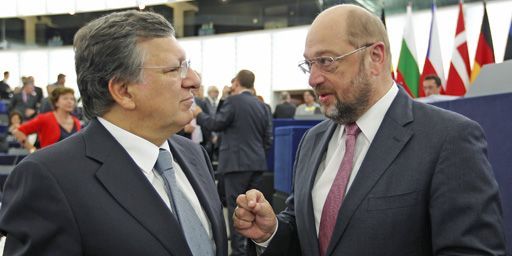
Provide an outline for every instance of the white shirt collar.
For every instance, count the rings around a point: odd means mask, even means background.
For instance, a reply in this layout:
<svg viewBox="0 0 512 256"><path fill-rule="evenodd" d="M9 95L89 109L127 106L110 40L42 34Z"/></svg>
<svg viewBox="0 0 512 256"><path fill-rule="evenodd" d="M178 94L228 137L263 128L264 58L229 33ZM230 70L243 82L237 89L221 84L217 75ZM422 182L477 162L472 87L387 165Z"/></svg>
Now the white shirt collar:
<svg viewBox="0 0 512 256"><path fill-rule="evenodd" d="M104 126L121 145L127 152L134 161L141 169L146 175L151 172L155 164L158 157L160 147L169 151L171 150L168 144L167 140L159 147L156 146L152 143L145 139L127 131L104 119L100 117L98 117L99 122Z"/></svg>
<svg viewBox="0 0 512 256"><path fill-rule="evenodd" d="M385 115L397 94L399 90L395 83L393 84L386 94L380 99L361 116L356 122L361 131L362 134L367 138L369 142L372 142L383 120Z"/></svg>
<svg viewBox="0 0 512 256"><path fill-rule="evenodd" d="M218 98L220 97L217 97L217 99L213 99L212 97L208 96L207 97L210 101L211 102L213 103L214 101L216 103Z"/></svg>

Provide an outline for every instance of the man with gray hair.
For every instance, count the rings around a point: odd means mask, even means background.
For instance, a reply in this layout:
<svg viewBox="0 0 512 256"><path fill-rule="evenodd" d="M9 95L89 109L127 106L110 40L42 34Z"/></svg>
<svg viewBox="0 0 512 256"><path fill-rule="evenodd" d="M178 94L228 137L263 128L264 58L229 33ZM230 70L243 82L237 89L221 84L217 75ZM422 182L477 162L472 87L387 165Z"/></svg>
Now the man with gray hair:
<svg viewBox="0 0 512 256"><path fill-rule="evenodd" d="M23 84L20 92L14 94L11 100L9 112L16 111L23 115L24 120L28 120L36 116L37 114L38 97L35 91L34 80L26 78L28 79L22 79Z"/></svg>
<svg viewBox="0 0 512 256"><path fill-rule="evenodd" d="M215 86L209 86L207 89L207 97L205 97L205 100L207 104L209 113L213 114L216 113L218 104L218 100L219 92L218 88Z"/></svg>
<svg viewBox="0 0 512 256"><path fill-rule="evenodd" d="M78 84L86 114L91 120L85 131L28 156L13 170L4 187L4 194L0 216L0 232L7 237L4 255L209 255L227 256L226 230L220 200L216 192L212 169L205 151L201 147L182 137L173 135L192 120L193 90L201 84L197 75L190 67L185 52L175 39L173 26L160 15L149 12L127 11L110 14L92 21L77 32L74 39L75 58Z"/></svg>
<svg viewBox="0 0 512 256"><path fill-rule="evenodd" d="M291 97L289 93L285 91L283 91L280 96L281 98L282 103L277 105L273 114L274 119L275 118L292 118L295 116L296 106L291 103Z"/></svg>

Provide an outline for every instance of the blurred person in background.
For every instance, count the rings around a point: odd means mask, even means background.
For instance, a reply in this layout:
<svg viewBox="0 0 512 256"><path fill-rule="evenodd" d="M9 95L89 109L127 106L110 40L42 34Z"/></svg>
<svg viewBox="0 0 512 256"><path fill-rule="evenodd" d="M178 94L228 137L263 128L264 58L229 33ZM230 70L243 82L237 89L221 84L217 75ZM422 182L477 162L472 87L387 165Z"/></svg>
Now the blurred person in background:
<svg viewBox="0 0 512 256"><path fill-rule="evenodd" d="M10 74L7 70L3 74L3 79L4 80L0 81L0 99L10 99L12 96L12 90L8 83L7 84Z"/></svg>
<svg viewBox="0 0 512 256"><path fill-rule="evenodd" d="M65 86L66 78L67 77L63 74L58 74L57 79L57 81L52 85L59 86Z"/></svg>
<svg viewBox="0 0 512 256"><path fill-rule="evenodd" d="M203 146L207 151L209 153L208 149L205 146L205 144L208 140L209 133L206 128L199 126L196 122L195 117L189 124L185 125L185 127L180 131L177 134L185 137L190 139L194 142ZM200 84L199 88L192 90L194 97L194 103L192 108L199 107L208 111L207 104L204 100L204 87ZM201 78L200 74L198 72L198 77Z"/></svg>
<svg viewBox="0 0 512 256"><path fill-rule="evenodd" d="M423 83L423 89L426 97L433 95L437 95L440 94L441 88L441 81L439 77L435 75L428 75L424 78Z"/></svg>
<svg viewBox="0 0 512 256"><path fill-rule="evenodd" d="M273 114L274 119L275 118L293 118L295 114L296 110L296 106L295 105L291 103L291 97L289 93L285 91L283 91L280 96L281 99L281 103L277 105Z"/></svg>
<svg viewBox="0 0 512 256"><path fill-rule="evenodd" d="M23 119L26 120L33 118L37 113L38 100L37 95L34 90L33 80L22 76L22 81L23 85L20 92L13 95L10 106L9 111L17 111L23 115Z"/></svg>
<svg viewBox="0 0 512 256"><path fill-rule="evenodd" d="M232 94L232 90L231 86L225 85L222 90L222 94L219 100L217 107L217 111L221 108L224 103L225 100ZM233 81L235 80L231 80L231 83L235 82Z"/></svg>
<svg viewBox="0 0 512 256"><path fill-rule="evenodd" d="M271 110L271 106L265 102L264 98L262 97L264 96L259 95L255 95L260 102L264 104L265 104L266 107L269 113L273 112Z"/></svg>
<svg viewBox="0 0 512 256"><path fill-rule="evenodd" d="M218 104L218 100L219 92L218 88L215 86L209 86L207 89L207 96L204 100L206 101L209 111L210 114L212 114L216 113Z"/></svg>
<svg viewBox="0 0 512 256"><path fill-rule="evenodd" d="M212 131L222 132L222 137L220 142L218 171L222 173L228 210L228 216L232 216L236 203L236 197L250 188L260 188L263 174L267 170L266 151L272 144L272 126L271 115L265 104L260 102L253 93L255 74L248 70L240 70L232 81L232 85L230 89L231 96L227 97L215 115L210 115L204 112L200 108L196 108L197 123ZM229 218L232 256L245 255L245 239L233 229L232 218Z"/></svg>
<svg viewBox="0 0 512 256"><path fill-rule="evenodd" d="M10 148L20 148L20 146L12 132L13 131L22 123L23 117L20 112L15 111L13 111L9 113L8 118L8 132L5 134L0 134L0 152L7 153L9 153ZM26 153L23 149L23 153L26 154Z"/></svg>
<svg viewBox="0 0 512 256"><path fill-rule="evenodd" d="M199 126L195 117L192 122L195 126L196 129L200 129L201 133L192 134L192 138L201 137L195 141L200 141L200 143L207 152L211 160L212 159L213 149L212 136L212 132L203 126ZM195 105L200 108L206 113L211 114L212 109L210 107L208 103L207 97L204 97L204 87L201 85L196 91L195 95L194 100ZM200 74L197 75L201 78ZM216 112L214 110L213 114Z"/></svg>
<svg viewBox="0 0 512 256"><path fill-rule="evenodd" d="M303 93L303 97L304 103L298 106L295 113L295 116L313 115L317 114L321 114L320 106L315 100L315 95L313 90L307 90Z"/></svg>
<svg viewBox="0 0 512 256"><path fill-rule="evenodd" d="M23 121L23 115L17 111L11 111L9 115L9 130L13 130L19 127Z"/></svg>
<svg viewBox="0 0 512 256"><path fill-rule="evenodd" d="M14 135L13 134L14 130L18 129L18 126L19 128L22 122L23 124L23 116L20 112L16 111L11 111L13 112L9 113L9 135L15 139Z"/></svg>
<svg viewBox="0 0 512 256"><path fill-rule="evenodd" d="M204 100L206 108L201 107L201 109L210 115L214 115L217 111L219 96L219 89L215 86L209 86L207 89L207 94ZM209 154L212 163L216 163L218 158L218 133L210 131L207 131L210 133L204 137L208 139L204 146ZM213 166L216 167L216 164Z"/></svg>
<svg viewBox="0 0 512 256"><path fill-rule="evenodd" d="M75 108L76 102L73 89L64 87L58 87L53 90L50 98L51 104L55 107L53 111L41 114L19 126L18 128L13 130L13 133L21 144L25 146L30 151L34 151L34 146L27 142L27 136L33 133L37 133L41 148L48 146L64 139L70 136L81 129L81 125L79 120L71 114Z"/></svg>
<svg viewBox="0 0 512 256"><path fill-rule="evenodd" d="M46 88L47 90L48 96L44 98L43 99L41 103L39 108L39 112L40 114L48 112L53 111L53 106L51 102L51 97L52 93L57 86L58 85L53 84L49 84Z"/></svg>
<svg viewBox="0 0 512 256"><path fill-rule="evenodd" d="M29 76L28 75L27 80L31 82L31 83L34 87L34 91L37 99L37 108L35 109L38 109L39 105L40 105L43 98L44 98L43 93L42 87L36 86L35 82L35 78L33 76Z"/></svg>

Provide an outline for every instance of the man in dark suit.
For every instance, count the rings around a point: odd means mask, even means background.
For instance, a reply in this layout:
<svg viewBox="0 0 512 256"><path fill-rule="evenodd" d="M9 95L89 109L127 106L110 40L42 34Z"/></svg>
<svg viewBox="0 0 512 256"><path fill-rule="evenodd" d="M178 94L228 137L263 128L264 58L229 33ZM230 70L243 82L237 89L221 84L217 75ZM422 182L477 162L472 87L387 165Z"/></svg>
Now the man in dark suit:
<svg viewBox="0 0 512 256"><path fill-rule="evenodd" d="M194 141L195 143L200 144L205 148L210 157L210 153L205 146L205 142L208 141L209 132L206 128L198 126L194 119L176 134L185 137ZM193 109L196 106L205 110L208 114L207 104L203 98L204 93L203 92L203 86L201 86L197 89L192 91L194 98L194 104ZM198 73L199 79L201 79L201 77ZM200 133L196 132L200 129Z"/></svg>
<svg viewBox="0 0 512 256"><path fill-rule="evenodd" d="M282 103L277 105L274 112L273 117L276 118L293 118L295 114L296 106L294 105L290 102L291 98L289 93L287 92L282 92L280 98L281 96Z"/></svg>
<svg viewBox="0 0 512 256"><path fill-rule="evenodd" d="M38 103L38 96L34 90L35 86L34 88L33 80L27 79L23 79L23 83L22 88L20 92L13 95L10 106L10 112L17 111L23 115L24 120L30 119L37 115Z"/></svg>
<svg viewBox="0 0 512 256"><path fill-rule="evenodd" d="M219 152L219 162L218 169L223 175L228 213L231 217L236 206L236 197L251 188L259 188L263 173L267 169L266 158L266 150L271 146L272 138L271 116L266 106L257 99L250 91L254 86L255 75L249 70L241 70L232 81L231 96L227 97L222 106L214 116L197 111L197 123L212 131L223 132ZM232 255L245 255L245 239L235 232L231 220L230 222Z"/></svg>
<svg viewBox="0 0 512 256"><path fill-rule="evenodd" d="M212 132L205 127L203 126L199 126L201 130L202 140L200 144L204 147L207 152L211 160L212 157L213 149L213 145L211 140L212 134ZM195 97L195 102L197 106L203 110L205 110L205 113L210 114L210 109L208 109L208 104L205 98L203 98Z"/></svg>
<svg viewBox="0 0 512 256"><path fill-rule="evenodd" d="M193 118L191 90L198 87L199 79L194 71L190 69L184 50L176 41L172 25L161 16L152 12L126 11L103 16L89 23L78 31L74 39L75 58L78 82L85 111L91 122L84 131L27 157L14 169L6 182L0 217L0 231L6 238L4 255L208 255L227 256L226 230L221 204L216 192L212 169L205 151L199 146L182 137L173 135Z"/></svg>
<svg viewBox="0 0 512 256"><path fill-rule="evenodd" d="M35 85L35 78L32 76L28 76L26 79L30 82L31 82L34 87L34 94L36 95L37 103L37 108L39 108L39 106L44 98L42 88Z"/></svg>
<svg viewBox="0 0 512 256"><path fill-rule="evenodd" d="M10 73L8 71L4 71L6 72L3 72L3 79L4 80L0 81L0 99L10 99L12 96L12 90L7 82L9 78Z"/></svg>
<svg viewBox="0 0 512 256"><path fill-rule="evenodd" d="M323 111L329 119L317 125L306 133L298 149L295 165L293 192L287 202L288 207L276 217L272 209L259 191L251 190L237 199L238 207L233 218L238 231L257 242L257 249L264 251L263 255L337 255L350 256L373 255L385 256L408 255L420 256L441 255L506 255L501 205L498 186L486 155L486 143L482 129L477 123L460 115L412 100L393 81L389 72L391 59L386 30L378 17L356 5L339 5L326 10L315 19L307 35L304 55L306 59L300 67L309 75L309 83L319 96Z"/></svg>
<svg viewBox="0 0 512 256"><path fill-rule="evenodd" d="M209 109L209 113L216 113L217 109L217 104L218 106L217 100L219 95L219 91L217 87L215 86L209 86L207 89L207 95L204 99L204 100L207 104L207 106Z"/></svg>

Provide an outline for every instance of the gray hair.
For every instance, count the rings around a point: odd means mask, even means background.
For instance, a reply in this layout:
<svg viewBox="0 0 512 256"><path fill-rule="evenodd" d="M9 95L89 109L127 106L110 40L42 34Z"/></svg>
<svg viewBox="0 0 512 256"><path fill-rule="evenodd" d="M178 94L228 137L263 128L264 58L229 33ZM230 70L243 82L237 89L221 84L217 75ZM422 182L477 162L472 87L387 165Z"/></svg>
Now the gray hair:
<svg viewBox="0 0 512 256"><path fill-rule="evenodd" d="M290 94L288 92L284 91L282 93L281 91L280 97L282 101L288 101L290 98Z"/></svg>
<svg viewBox="0 0 512 256"><path fill-rule="evenodd" d="M83 104L85 115L90 118L104 115L115 103L108 89L109 80L128 83L140 81L141 72L144 56L138 45L139 41L155 38L160 38L174 36L174 28L164 17L156 13L136 11L127 11L112 13L92 21L80 29L74 36L75 63L77 75L77 81Z"/></svg>

